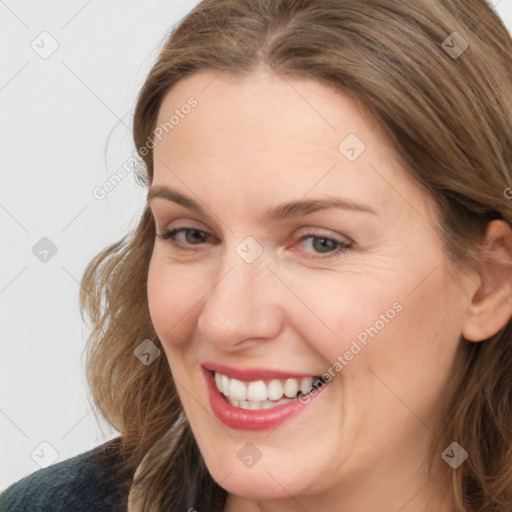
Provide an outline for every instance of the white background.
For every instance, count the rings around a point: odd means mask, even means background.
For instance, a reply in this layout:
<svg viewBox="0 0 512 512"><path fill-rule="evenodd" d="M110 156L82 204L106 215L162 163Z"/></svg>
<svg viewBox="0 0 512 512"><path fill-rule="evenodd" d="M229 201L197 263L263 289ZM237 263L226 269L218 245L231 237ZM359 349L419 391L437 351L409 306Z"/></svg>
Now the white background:
<svg viewBox="0 0 512 512"><path fill-rule="evenodd" d="M0 489L50 463L60 461L92 448L117 435L116 431L97 422L85 382L83 352L89 331L81 319L78 306L79 282L87 262L105 246L117 240L136 224L145 200L145 190L136 184L131 173L102 201L92 195L93 188L101 185L127 161L133 150L130 128L136 96L169 31L197 2L180 0L124 1L119 0L29 1L20 4L11 0L0 0L0 37L1 59L0 88L0 147L1 157L0 212L2 247L0 258L1 349L0 370ZM31 248L43 237L48 237L58 250L54 256L42 263L33 253ZM512 31L512 0L493 1L507 26ZM31 46L44 55L57 43L56 52L43 59Z"/></svg>

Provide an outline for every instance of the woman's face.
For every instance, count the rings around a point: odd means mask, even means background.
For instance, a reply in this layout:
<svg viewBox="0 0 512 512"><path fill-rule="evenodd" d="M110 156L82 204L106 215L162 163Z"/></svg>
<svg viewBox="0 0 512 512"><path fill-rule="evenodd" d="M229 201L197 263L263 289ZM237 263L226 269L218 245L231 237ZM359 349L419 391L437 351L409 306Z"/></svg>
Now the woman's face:
<svg viewBox="0 0 512 512"><path fill-rule="evenodd" d="M321 505L376 504L413 510L429 492L425 465L443 392L451 379L468 299L456 283L433 225L433 202L411 182L396 161L380 127L355 101L313 80L283 78L261 71L241 79L205 70L179 82L167 95L160 109L154 140L154 177L150 202L159 235L178 229L171 239L156 238L148 276L148 297L152 321L165 351L188 420L212 477L231 494L230 500L298 500L308 511ZM309 391L312 376L329 381L318 390L297 399L300 386ZM323 201L339 202L338 206L323 207Z"/></svg>

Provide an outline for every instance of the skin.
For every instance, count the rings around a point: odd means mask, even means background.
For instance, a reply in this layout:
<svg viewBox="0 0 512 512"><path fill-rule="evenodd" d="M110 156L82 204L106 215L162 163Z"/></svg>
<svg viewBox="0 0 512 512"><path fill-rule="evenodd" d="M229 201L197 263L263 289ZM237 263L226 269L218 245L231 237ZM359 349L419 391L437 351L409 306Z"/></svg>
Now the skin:
<svg viewBox="0 0 512 512"><path fill-rule="evenodd" d="M156 238L148 276L148 297L152 321L165 350L190 425L212 477L229 492L225 511L300 511L341 510L345 512L451 510L452 500L442 479L452 471L438 453L431 475L427 474L427 451L435 435L435 421L441 412L440 399L452 379L461 335L472 341L480 341L501 329L511 316L510 273L496 266L462 273L458 282L433 225L434 202L408 178L375 120L354 100L311 79L284 79L263 68L242 79L205 70L180 81L163 99L157 123L164 122L193 95L199 104L154 147L154 185L166 185L198 201L208 212L202 216L161 197L150 200L158 234L181 226L204 231L211 237L180 232L174 241L187 250L177 251L170 241ZM297 416L285 421L272 431L254 432L229 429L212 414L199 364L206 360L242 367L260 367L322 375L348 350L357 335L373 324L396 302L403 307L331 380L324 390ZM264 219L266 211L282 202L323 197L333 195L369 205L377 214L331 208L277 223ZM505 259L512 237L506 224L494 220L488 231L488 244ZM367 148L355 161L349 161L337 148L348 134L356 134ZM250 265L237 254L236 247L250 235L264 250ZM236 453L249 441L261 451L261 458L251 469L241 463ZM345 253L335 253L335 247L305 234L353 244Z"/></svg>

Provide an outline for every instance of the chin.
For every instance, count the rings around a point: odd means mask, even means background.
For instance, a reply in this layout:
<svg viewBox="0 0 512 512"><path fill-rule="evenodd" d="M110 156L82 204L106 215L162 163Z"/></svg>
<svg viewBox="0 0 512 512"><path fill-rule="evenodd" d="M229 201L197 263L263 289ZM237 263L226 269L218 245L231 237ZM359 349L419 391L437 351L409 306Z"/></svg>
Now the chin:
<svg viewBox="0 0 512 512"><path fill-rule="evenodd" d="M316 478L310 473L308 477L307 469L310 465L304 463L300 464L293 464L295 471L290 473L290 461L285 461L287 465L283 466L283 460L273 462L269 456L265 463L263 457L252 467L245 467L236 456L230 460L224 452L205 457L205 461L211 476L217 483L229 493L249 500L274 500L283 499L304 494L309 494L313 489ZM281 459L287 457L276 456Z"/></svg>
<svg viewBox="0 0 512 512"><path fill-rule="evenodd" d="M290 486L288 479L283 485L279 485L280 480L276 481L267 473L252 473L250 470L241 472L237 471L232 473L226 479L213 477L215 481L229 493L249 500L276 500L289 498L291 495L296 496L301 493L295 487Z"/></svg>

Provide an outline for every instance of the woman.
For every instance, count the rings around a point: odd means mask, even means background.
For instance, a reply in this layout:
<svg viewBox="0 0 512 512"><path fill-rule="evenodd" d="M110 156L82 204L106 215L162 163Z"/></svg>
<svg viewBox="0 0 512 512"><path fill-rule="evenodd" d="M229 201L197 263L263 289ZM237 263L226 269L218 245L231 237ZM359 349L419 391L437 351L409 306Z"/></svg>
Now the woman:
<svg viewBox="0 0 512 512"><path fill-rule="evenodd" d="M91 452L39 472L7 489L2 498L5 510L30 510L43 479L55 490L40 509L57 511L55 496L75 511L88 499L88 509L143 511L421 511L507 511L512 509L512 230L511 178L512 158L512 42L502 22L483 0L356 1L352 0L204 0L174 30L140 91L134 118L134 140L146 171L139 176L147 189L148 203L134 234L105 249L89 265L82 280L81 305L93 323L87 375L99 410L122 435ZM75 475L71 486L56 480L64 470Z"/></svg>

